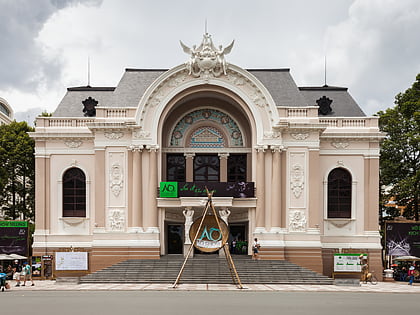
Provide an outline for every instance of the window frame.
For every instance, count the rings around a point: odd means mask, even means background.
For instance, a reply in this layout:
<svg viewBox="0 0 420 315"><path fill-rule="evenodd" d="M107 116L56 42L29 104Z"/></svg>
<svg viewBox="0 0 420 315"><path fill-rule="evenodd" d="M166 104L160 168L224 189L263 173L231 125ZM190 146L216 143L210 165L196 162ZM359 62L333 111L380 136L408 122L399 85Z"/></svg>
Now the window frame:
<svg viewBox="0 0 420 315"><path fill-rule="evenodd" d="M62 212L62 217L65 218L72 217L87 218L87 209L88 201L87 195L88 189L87 180L85 172L81 169L77 167L73 167L66 169L62 176L62 185L61 190L62 198L61 202ZM71 172L78 172L78 174L68 174ZM73 199L73 202L67 202L68 199ZM66 178L67 175L70 178Z"/></svg>
<svg viewBox="0 0 420 315"><path fill-rule="evenodd" d="M326 219L353 219L354 196L355 192L353 188L353 177L350 171L342 167L336 167L331 170L328 174L326 182ZM335 196L335 205L336 209L332 209L332 200ZM338 184L337 188L332 187L333 181L337 187L337 183ZM347 176L346 180L343 181L343 175ZM341 174L334 174L341 171ZM332 193L334 188L335 194ZM332 178L333 175L336 178Z"/></svg>

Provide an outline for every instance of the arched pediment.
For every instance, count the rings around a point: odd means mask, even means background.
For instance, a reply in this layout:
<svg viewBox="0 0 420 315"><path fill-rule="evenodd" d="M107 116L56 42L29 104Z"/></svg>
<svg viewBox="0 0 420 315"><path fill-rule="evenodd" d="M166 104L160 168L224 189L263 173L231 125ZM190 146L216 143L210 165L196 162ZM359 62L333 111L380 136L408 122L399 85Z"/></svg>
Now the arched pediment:
<svg viewBox="0 0 420 315"><path fill-rule="evenodd" d="M246 106L252 117L247 118L255 123L257 133L256 137L257 142L262 141L265 131L271 131L273 126L278 122L278 113L274 102L268 91L264 86L257 78L247 71L239 67L230 64L225 76L223 73L217 77L208 76L204 77L197 77L190 75L185 65L181 65L164 73L150 86L141 99L139 103L136 115L136 124L140 127L142 131L150 135L150 141L157 144L158 127L160 119L163 119L162 114L172 99L184 91L196 87L202 87L210 92L214 89L223 89L228 97L232 95L241 100L242 106Z"/></svg>

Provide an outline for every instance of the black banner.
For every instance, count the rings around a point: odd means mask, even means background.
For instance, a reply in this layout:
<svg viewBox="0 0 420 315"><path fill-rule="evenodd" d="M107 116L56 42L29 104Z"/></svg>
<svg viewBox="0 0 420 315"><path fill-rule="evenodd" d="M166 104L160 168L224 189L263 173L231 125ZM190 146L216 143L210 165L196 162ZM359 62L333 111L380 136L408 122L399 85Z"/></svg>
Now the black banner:
<svg viewBox="0 0 420 315"><path fill-rule="evenodd" d="M420 223L416 223L386 222L386 251L387 255L398 256L415 256L420 257Z"/></svg>
<svg viewBox="0 0 420 315"><path fill-rule="evenodd" d="M245 198L251 198L255 197L254 182L178 182L178 197L207 197L206 188L211 192L213 190L213 197L222 197Z"/></svg>
<svg viewBox="0 0 420 315"><path fill-rule="evenodd" d="M27 256L28 244L28 221L0 221L0 254L16 254L20 255Z"/></svg>

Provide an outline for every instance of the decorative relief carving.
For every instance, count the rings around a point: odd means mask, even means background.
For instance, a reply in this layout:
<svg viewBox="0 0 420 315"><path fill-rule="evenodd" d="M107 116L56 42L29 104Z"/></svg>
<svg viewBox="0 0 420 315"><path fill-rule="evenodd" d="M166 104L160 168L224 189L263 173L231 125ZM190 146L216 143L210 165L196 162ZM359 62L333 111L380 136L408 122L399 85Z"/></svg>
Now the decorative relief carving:
<svg viewBox="0 0 420 315"><path fill-rule="evenodd" d="M146 139L150 138L150 132L148 131L140 130L136 130L134 131L133 132L133 137L136 139Z"/></svg>
<svg viewBox="0 0 420 315"><path fill-rule="evenodd" d="M75 139L67 139L69 140L65 140L64 143L67 147L72 148L76 148L80 147L83 143L81 140Z"/></svg>
<svg viewBox="0 0 420 315"><path fill-rule="evenodd" d="M125 228L125 214L124 210L120 209L113 209L109 211L109 227L111 231L123 231Z"/></svg>
<svg viewBox="0 0 420 315"><path fill-rule="evenodd" d="M104 136L109 139L112 140L117 140L123 137L124 135L125 134L121 131L108 131L104 133Z"/></svg>
<svg viewBox="0 0 420 315"><path fill-rule="evenodd" d="M349 143L347 142L331 142L331 145L337 149L344 149L348 147L349 145Z"/></svg>
<svg viewBox="0 0 420 315"><path fill-rule="evenodd" d="M328 222L329 222L334 226L338 228L342 228L349 224L352 221L350 220L333 220L329 219Z"/></svg>
<svg viewBox="0 0 420 315"><path fill-rule="evenodd" d="M304 187L304 175L303 166L297 163L292 166L291 173L291 189L295 197L298 198L300 197L303 191Z"/></svg>
<svg viewBox="0 0 420 315"><path fill-rule="evenodd" d="M307 222L304 211L302 210L291 210L289 213L289 227L290 231L304 232L306 229L306 222Z"/></svg>
<svg viewBox="0 0 420 315"><path fill-rule="evenodd" d="M110 173L110 187L113 194L117 197L120 193L123 187L123 177L122 166L117 162L116 162L111 166Z"/></svg>
<svg viewBox="0 0 420 315"><path fill-rule="evenodd" d="M273 139L277 139L281 138L281 132L279 131L265 131L264 134L264 139L268 139L266 140Z"/></svg>
<svg viewBox="0 0 420 315"><path fill-rule="evenodd" d="M336 165L339 166L344 166L344 161L340 160L338 160Z"/></svg>
<svg viewBox="0 0 420 315"><path fill-rule="evenodd" d="M291 133L291 137L295 139L296 140L304 140L308 138L309 137L309 133Z"/></svg>

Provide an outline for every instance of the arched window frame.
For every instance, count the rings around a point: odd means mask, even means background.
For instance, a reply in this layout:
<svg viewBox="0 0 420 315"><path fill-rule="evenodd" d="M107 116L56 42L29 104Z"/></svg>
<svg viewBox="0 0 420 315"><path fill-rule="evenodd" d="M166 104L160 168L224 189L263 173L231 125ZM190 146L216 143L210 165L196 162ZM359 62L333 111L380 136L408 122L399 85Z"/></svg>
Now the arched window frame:
<svg viewBox="0 0 420 315"><path fill-rule="evenodd" d="M76 168L78 169L84 174L85 178L85 196L86 200L85 205L85 216L79 216L76 218L82 218L89 219L90 213L90 185L91 183L89 178L88 173L83 167L77 166L72 165L72 166L65 168L62 172L59 179L58 178L58 183L57 187L58 189L57 193L58 199L57 198L58 203L57 207L58 211L60 217L65 218L72 218L68 216L64 216L63 200L64 200L63 192L64 182L64 176L69 169Z"/></svg>
<svg viewBox="0 0 420 315"><path fill-rule="evenodd" d="M356 198L357 186L357 182L354 175L351 170L343 166L337 166L327 170L329 171L325 174L323 186L324 186L324 218L327 220L331 219L332 220L355 220L356 206ZM328 190L328 180L330 173L336 169L342 169L346 171L347 171L351 178L351 204L350 208L351 210L350 217L329 217L328 214L328 203L329 199Z"/></svg>

